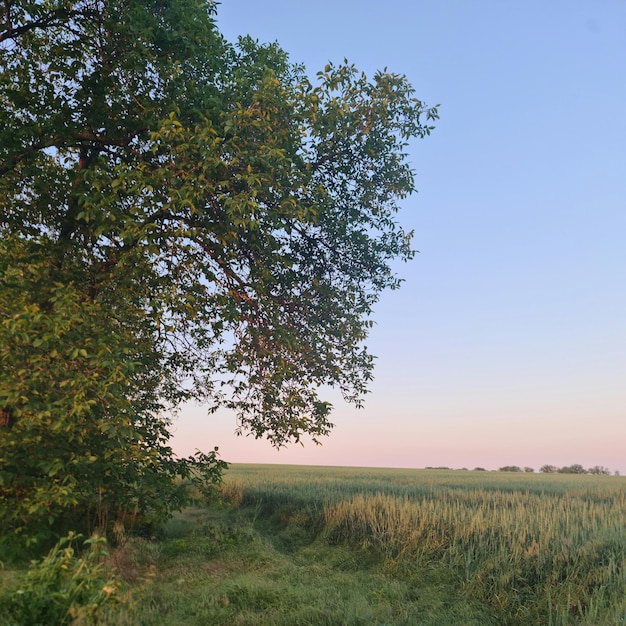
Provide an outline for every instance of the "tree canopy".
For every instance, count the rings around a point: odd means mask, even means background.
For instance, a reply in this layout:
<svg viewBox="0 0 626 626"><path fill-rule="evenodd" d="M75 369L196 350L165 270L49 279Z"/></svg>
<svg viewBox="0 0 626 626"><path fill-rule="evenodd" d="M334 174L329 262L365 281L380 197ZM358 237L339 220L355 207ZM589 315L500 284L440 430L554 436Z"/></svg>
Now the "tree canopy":
<svg viewBox="0 0 626 626"><path fill-rule="evenodd" d="M399 286L390 261L411 258L410 236L396 221L398 202L414 190L414 176L406 158L409 139L429 135L438 110L421 104L405 77L382 70L370 80L348 63L328 64L313 80L275 44L263 45L246 36L233 45L221 36L215 24L215 5L202 0L15 0L0 6L0 352L0 509L19 498L8 523L21 529L36 514L51 524L66 512L81 506L101 522L155 508L155 494L183 468L169 446L169 412L190 398L235 410L240 429L280 446L309 433L314 439L329 433L331 405L322 397L325 387L339 388L347 401L359 404L372 376L372 358L365 346L373 306L382 290ZM166 509L178 503L172 490L157 506Z"/></svg>

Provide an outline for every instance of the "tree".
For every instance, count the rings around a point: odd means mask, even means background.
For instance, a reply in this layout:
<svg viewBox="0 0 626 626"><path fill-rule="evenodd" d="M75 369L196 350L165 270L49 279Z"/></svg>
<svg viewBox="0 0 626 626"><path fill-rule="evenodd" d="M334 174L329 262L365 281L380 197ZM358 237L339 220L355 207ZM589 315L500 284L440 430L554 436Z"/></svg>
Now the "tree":
<svg viewBox="0 0 626 626"><path fill-rule="evenodd" d="M541 467L539 471L542 473L556 473L558 470L557 466L546 464Z"/></svg>
<svg viewBox="0 0 626 626"><path fill-rule="evenodd" d="M171 411L190 398L233 409L240 428L280 446L309 434L316 439L329 433L331 405L322 398L325 387L338 387L347 401L360 405L372 375L373 360L363 343L372 324L370 313L382 290L400 286L390 261L413 257L409 236L396 221L398 202L414 190L414 175L406 161L407 141L430 134L438 109L423 106L404 77L380 71L370 81L350 64L327 65L314 82L276 44L261 45L247 37L232 46L221 37L214 24L215 5L201 0L18 0L3 4L0 39L0 408L4 425L0 447L0 510L8 510L3 526L23 529L37 515L41 525L57 523L79 507L103 524L152 511L164 515L181 503L171 478L189 471L195 459L177 460L168 444ZM208 467L215 469L216 456L208 456Z"/></svg>
<svg viewBox="0 0 626 626"><path fill-rule="evenodd" d="M498 471L507 472L522 472L523 470L518 466L503 466L498 469Z"/></svg>
<svg viewBox="0 0 626 626"><path fill-rule="evenodd" d="M583 466L579 464L574 464L570 466L563 466L557 470L558 473L581 474L586 474L587 472Z"/></svg>

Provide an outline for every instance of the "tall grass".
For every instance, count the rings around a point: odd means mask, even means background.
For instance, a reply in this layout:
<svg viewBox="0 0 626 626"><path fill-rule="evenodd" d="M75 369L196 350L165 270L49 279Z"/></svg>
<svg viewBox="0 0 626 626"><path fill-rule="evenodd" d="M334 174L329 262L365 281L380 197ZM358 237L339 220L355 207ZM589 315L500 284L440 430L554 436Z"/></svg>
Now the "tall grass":
<svg viewBox="0 0 626 626"><path fill-rule="evenodd" d="M317 468L233 466L225 487L242 502L258 506L266 515L298 510L306 512L308 523L320 529L320 538L330 544L348 544L380 554L385 571L403 577L412 571L444 567L454 571L460 593L467 594L501 615L503 624L545 625L594 624L605 626L626 624L625 583L626 532L626 480L616 477L522 475L476 472L381 470L356 470L352 468Z"/></svg>

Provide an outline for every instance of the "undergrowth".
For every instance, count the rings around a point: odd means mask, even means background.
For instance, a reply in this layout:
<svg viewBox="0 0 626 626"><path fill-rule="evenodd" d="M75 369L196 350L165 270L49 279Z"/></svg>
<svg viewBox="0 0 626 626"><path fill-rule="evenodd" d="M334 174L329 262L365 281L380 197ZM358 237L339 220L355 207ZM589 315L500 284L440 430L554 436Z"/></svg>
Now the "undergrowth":
<svg viewBox="0 0 626 626"><path fill-rule="evenodd" d="M127 607L130 602L130 595L118 577L106 561L108 555L105 538L94 536L82 542L80 535L70 534L58 542L42 560L33 562L16 584L3 590L1 597L3 608L0 618L1 626L59 626L67 624L93 625L109 619L116 610Z"/></svg>

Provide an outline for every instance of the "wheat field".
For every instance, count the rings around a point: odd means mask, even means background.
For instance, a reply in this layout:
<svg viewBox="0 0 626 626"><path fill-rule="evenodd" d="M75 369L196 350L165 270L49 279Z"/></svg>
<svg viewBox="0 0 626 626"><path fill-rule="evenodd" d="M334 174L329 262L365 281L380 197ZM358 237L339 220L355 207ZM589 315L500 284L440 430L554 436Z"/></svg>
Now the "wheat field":
<svg viewBox="0 0 626 626"><path fill-rule="evenodd" d="M569 624L626 625L625 582L626 536L626 479L614 476L513 474L503 472L236 465L229 470L223 494L240 505L256 506L262 515L282 517L285 523L302 523L318 529L318 537L331 545L348 545L380 555L382 570L394 576L403 577L416 569L445 568L454 575L459 592L483 604L503 619L502 623L564 625Z"/></svg>

